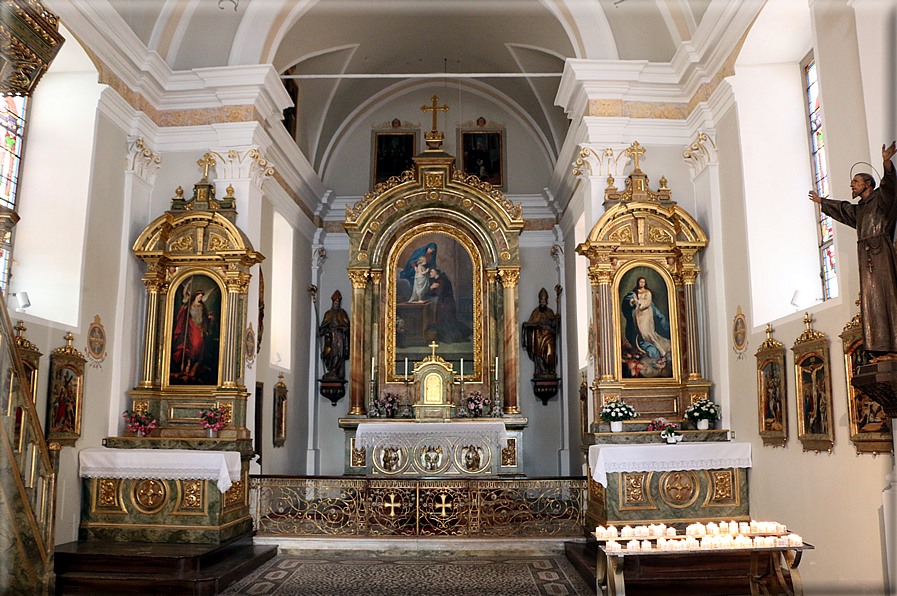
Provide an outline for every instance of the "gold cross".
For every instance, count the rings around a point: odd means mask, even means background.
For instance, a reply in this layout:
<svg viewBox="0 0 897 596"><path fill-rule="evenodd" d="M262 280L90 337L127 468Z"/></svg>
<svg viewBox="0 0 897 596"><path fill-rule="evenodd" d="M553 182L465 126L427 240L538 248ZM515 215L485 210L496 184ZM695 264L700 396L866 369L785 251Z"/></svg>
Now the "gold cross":
<svg viewBox="0 0 897 596"><path fill-rule="evenodd" d="M428 111L432 111L433 115L433 121L432 132L437 132L437 111L442 111L446 112L449 110L449 106L445 105L441 106L438 106L438 98L435 94L431 99L433 103L432 107L424 105L420 109L425 112Z"/></svg>
<svg viewBox="0 0 897 596"><path fill-rule="evenodd" d="M771 339L771 334L773 330L770 323L767 323L766 331L767 339Z"/></svg>
<svg viewBox="0 0 897 596"><path fill-rule="evenodd" d="M626 149L625 152L628 155L633 157L634 161L634 170L640 170L639 161L639 154L645 154L646 150L640 146L638 142L634 141L631 147Z"/></svg>
<svg viewBox="0 0 897 596"><path fill-rule="evenodd" d="M810 325L813 319L812 319L808 313L807 311L803 320L803 321L806 325L807 330L810 330Z"/></svg>
<svg viewBox="0 0 897 596"><path fill-rule="evenodd" d="M385 503L384 506L390 508L390 512L389 517L396 517L395 511L394 511L396 507L400 507L401 504L395 502L395 495L391 493L389 495L390 501L389 503Z"/></svg>
<svg viewBox="0 0 897 596"><path fill-rule="evenodd" d="M432 351L431 357L435 358L435 351L438 346L438 344L434 341L427 347L430 347Z"/></svg>
<svg viewBox="0 0 897 596"><path fill-rule="evenodd" d="M435 508L441 509L441 514L440 512L441 517L447 517L446 509L452 509L452 503L446 503L446 494L440 494L441 499L441 503L435 505Z"/></svg>
<svg viewBox="0 0 897 596"><path fill-rule="evenodd" d="M210 153L206 153L201 160L197 161L197 164L203 167L203 180L208 180L209 167L216 164L214 158Z"/></svg>

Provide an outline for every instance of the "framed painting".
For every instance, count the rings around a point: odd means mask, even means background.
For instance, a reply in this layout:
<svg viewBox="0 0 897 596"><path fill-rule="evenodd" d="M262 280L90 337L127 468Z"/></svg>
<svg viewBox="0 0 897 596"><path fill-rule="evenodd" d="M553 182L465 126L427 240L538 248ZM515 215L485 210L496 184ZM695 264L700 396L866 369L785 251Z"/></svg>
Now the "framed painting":
<svg viewBox="0 0 897 596"><path fill-rule="evenodd" d="M823 451L831 452L834 441L834 422L832 409L830 359L827 337L823 333L810 329L811 318L807 314L804 319L807 328L797 339L792 349L794 354L798 425L798 438L802 444L804 450Z"/></svg>
<svg viewBox="0 0 897 596"><path fill-rule="evenodd" d="M416 153L417 143L417 131L399 131L391 130L389 131L373 131L372 186L385 182L392 176L398 176L405 171L413 168L413 158Z"/></svg>
<svg viewBox="0 0 897 596"><path fill-rule="evenodd" d="M841 335L845 364L847 387L850 439L858 453L893 453L892 430L889 417L885 414L880 404L872 399L861 390L852 386L852 380L859 366L870 363L871 357L864 347L861 312L859 313L845 326Z"/></svg>
<svg viewBox="0 0 897 596"><path fill-rule="evenodd" d="M651 265L637 263L617 276L614 295L618 307L615 311L620 350L617 360L618 379L678 379L678 362L677 309L675 287L669 275Z"/></svg>
<svg viewBox="0 0 897 596"><path fill-rule="evenodd" d="M504 130L466 130L462 129L460 133L461 161L461 168L465 173L476 175L481 181L489 183L495 188L504 189L506 185L505 174Z"/></svg>
<svg viewBox="0 0 897 596"><path fill-rule="evenodd" d="M48 386L47 412L46 425L48 442L55 442L65 446L74 446L81 434L81 419L84 388L84 375L86 359L72 344L74 337L68 332L65 337L67 344L53 351L50 357L50 376Z"/></svg>
<svg viewBox="0 0 897 596"><path fill-rule="evenodd" d="M387 318L387 357L391 363L389 382L401 382L411 373L413 366L431 354L430 344L435 341L438 345L435 353L452 364L455 371L461 371L461 359L465 360L463 372L466 380L482 379L482 260L472 240L455 228L444 224L431 223L416 227L399 239L393 248L389 260L387 287L389 306Z"/></svg>
<svg viewBox="0 0 897 596"><path fill-rule="evenodd" d="M36 393L38 385L38 381L40 358L42 354L35 344L34 344L23 335L27 329L20 320L15 327L16 333L15 342L16 350L22 362L24 373L31 391L32 401L36 401Z"/></svg>
<svg viewBox="0 0 897 596"><path fill-rule="evenodd" d="M771 337L772 331L771 325L767 325L767 338L761 345L755 355L757 360L759 431L764 446L784 447L788 438L788 420L785 372L785 349L783 344Z"/></svg>
<svg viewBox="0 0 897 596"><path fill-rule="evenodd" d="M218 282L208 275L195 273L182 278L174 284L175 291L170 293L168 303L168 320L167 355L168 385L218 385L220 376L221 324L224 309L222 305L222 290Z"/></svg>
<svg viewBox="0 0 897 596"><path fill-rule="evenodd" d="M273 441L274 447L282 447L285 443L287 432L286 424L287 418L287 403L288 389L283 380L283 372L279 373L279 381L274 388L274 404L273 427Z"/></svg>

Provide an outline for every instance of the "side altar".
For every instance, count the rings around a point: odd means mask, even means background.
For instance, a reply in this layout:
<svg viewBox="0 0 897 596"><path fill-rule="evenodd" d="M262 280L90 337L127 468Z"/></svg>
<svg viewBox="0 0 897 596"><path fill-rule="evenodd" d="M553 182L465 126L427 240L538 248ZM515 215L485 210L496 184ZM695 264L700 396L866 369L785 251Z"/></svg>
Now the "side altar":
<svg viewBox="0 0 897 596"><path fill-rule="evenodd" d="M344 226L350 241L348 272L353 288L348 329L350 401L347 417L338 421L345 434L345 473L400 476L523 475L522 440L528 422L518 406L520 335L517 288L520 271L519 237L524 227L521 206L513 204L491 185L456 168L456 158L441 149L443 134L436 130L435 110L433 129L425 135L428 149L413 158L413 168L376 185L363 199L346 208ZM373 429L395 433L372 441L363 438Z"/></svg>

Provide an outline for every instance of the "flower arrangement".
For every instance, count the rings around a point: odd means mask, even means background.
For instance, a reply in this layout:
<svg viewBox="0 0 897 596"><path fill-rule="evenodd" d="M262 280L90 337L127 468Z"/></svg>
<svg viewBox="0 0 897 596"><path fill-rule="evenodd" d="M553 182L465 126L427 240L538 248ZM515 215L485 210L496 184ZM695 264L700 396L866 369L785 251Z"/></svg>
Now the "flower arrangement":
<svg viewBox="0 0 897 596"><path fill-rule="evenodd" d="M663 417L659 417L652 420L647 429L649 431L654 431L661 432L670 426L677 426L676 424L670 423Z"/></svg>
<svg viewBox="0 0 897 596"><path fill-rule="evenodd" d="M145 435L157 426L157 422L154 416L148 412L135 412L130 410L126 410L123 415L127 430L138 435Z"/></svg>
<svg viewBox="0 0 897 596"><path fill-rule="evenodd" d="M606 422L625 421L637 417L637 413L635 409L621 400L616 400L608 403L604 404L601 410L600 415L601 420Z"/></svg>
<svg viewBox="0 0 897 596"><path fill-rule="evenodd" d="M473 391L466 396L465 401L465 406L472 416L477 417L481 416L485 406L489 403L489 399L483 395L480 391Z"/></svg>
<svg viewBox="0 0 897 596"><path fill-rule="evenodd" d="M373 400L373 404L380 410L381 410L386 417L390 417L394 416L398 409L399 405L399 398L398 394L386 393L381 396Z"/></svg>
<svg viewBox="0 0 897 596"><path fill-rule="evenodd" d="M200 411L201 425L204 429L212 431L219 431L225 426L226 422L227 413L224 408L219 407Z"/></svg>
<svg viewBox="0 0 897 596"><path fill-rule="evenodd" d="M689 421L696 422L700 420L705 419L711 422L718 420L721 415L721 410L720 406L708 400L703 398L694 402L686 409L685 416Z"/></svg>

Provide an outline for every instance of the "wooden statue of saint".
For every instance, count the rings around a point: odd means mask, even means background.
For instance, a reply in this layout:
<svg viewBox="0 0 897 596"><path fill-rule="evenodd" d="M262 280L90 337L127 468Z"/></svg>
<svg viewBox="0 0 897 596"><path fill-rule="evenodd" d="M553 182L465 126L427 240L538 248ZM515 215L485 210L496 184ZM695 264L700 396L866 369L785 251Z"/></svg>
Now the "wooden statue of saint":
<svg viewBox="0 0 897 596"><path fill-rule="evenodd" d="M548 293L543 287L539 293L539 305L532 313L528 321L523 323L523 345L527 350L529 357L535 364L535 377L550 378L556 378L557 354L557 336L560 324L560 314L555 314L548 306Z"/></svg>
<svg viewBox="0 0 897 596"><path fill-rule="evenodd" d="M318 335L323 336L323 346L321 355L326 371L323 377L324 380L345 380L345 361L349 358L350 320L345 310L341 308L341 293L337 290L332 296L332 308L325 313Z"/></svg>
<svg viewBox="0 0 897 596"><path fill-rule="evenodd" d="M897 220L897 175L891 160L897 151L897 142L888 146L882 145L882 157L884 164L884 175L877 189L873 177L867 173L856 174L850 184L853 198L860 198L856 204L846 201L838 201L821 198L814 189L809 192L810 200L820 205L822 212L836 220L857 230L857 241L864 343L864 348L872 354L874 360L897 360L897 256L892 240Z"/></svg>

